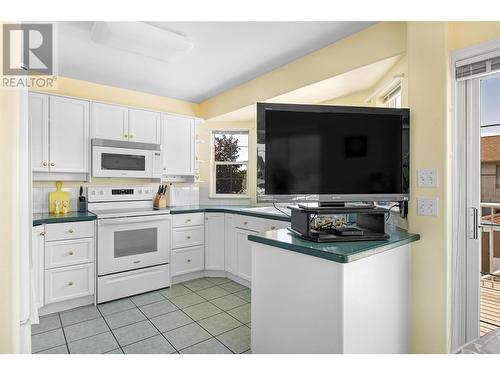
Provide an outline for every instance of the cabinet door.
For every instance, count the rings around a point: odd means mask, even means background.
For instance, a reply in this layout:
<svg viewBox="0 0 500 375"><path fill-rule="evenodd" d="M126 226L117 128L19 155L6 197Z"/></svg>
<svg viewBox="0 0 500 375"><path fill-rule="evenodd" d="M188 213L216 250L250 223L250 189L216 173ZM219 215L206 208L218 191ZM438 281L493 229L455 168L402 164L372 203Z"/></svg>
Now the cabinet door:
<svg viewBox="0 0 500 375"><path fill-rule="evenodd" d="M50 131L49 144L50 172L77 173L89 173L90 130L89 113L89 102L84 100L78 100L69 98L50 96L50 120L49 127Z"/></svg>
<svg viewBox="0 0 500 375"><path fill-rule="evenodd" d="M164 175L194 175L195 144L194 123L194 119L187 117L162 114L162 150L164 162L163 165Z"/></svg>
<svg viewBox="0 0 500 375"><path fill-rule="evenodd" d="M49 99L48 95L35 93L29 93L29 124L31 128L31 141L32 163L32 170L38 172L45 172L49 170L49 154L48 150L49 140Z"/></svg>
<svg viewBox="0 0 500 375"><path fill-rule="evenodd" d="M236 228L234 234L234 249L235 258L234 262L236 269L236 275L248 281L251 281L251 242L247 239L248 235L257 233L255 232L238 228Z"/></svg>
<svg viewBox="0 0 500 375"><path fill-rule="evenodd" d="M93 102L92 105L91 117L92 131L92 137L96 138L113 140L128 141L128 107L98 103Z"/></svg>
<svg viewBox="0 0 500 375"><path fill-rule="evenodd" d="M225 220L224 218L225 214L221 213L205 213L205 269L210 270L225 270Z"/></svg>
<svg viewBox="0 0 500 375"><path fill-rule="evenodd" d="M44 225L32 227L32 235L30 259L31 260L30 267L30 277L33 281L35 295L33 296L37 308L44 306L44 231Z"/></svg>
<svg viewBox="0 0 500 375"><path fill-rule="evenodd" d="M159 113L150 111L134 109L129 109L129 141L135 142L159 144L161 143L160 124L161 121Z"/></svg>

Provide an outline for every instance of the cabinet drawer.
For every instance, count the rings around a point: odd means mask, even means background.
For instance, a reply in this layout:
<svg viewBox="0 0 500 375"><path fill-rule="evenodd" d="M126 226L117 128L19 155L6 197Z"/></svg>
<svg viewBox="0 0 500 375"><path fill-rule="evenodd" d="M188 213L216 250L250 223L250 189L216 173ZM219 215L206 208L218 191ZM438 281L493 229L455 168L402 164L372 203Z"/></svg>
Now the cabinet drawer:
<svg viewBox="0 0 500 375"><path fill-rule="evenodd" d="M175 215L177 214L172 215L172 220L173 226L174 228L179 227L193 226L200 225L204 225L204 213L193 213L191 214L183 214Z"/></svg>
<svg viewBox="0 0 500 375"><path fill-rule="evenodd" d="M84 222L74 222L66 223L46 224L45 227L45 241L66 240L79 238L92 237L94 236L94 221L86 221Z"/></svg>
<svg viewBox="0 0 500 375"><path fill-rule="evenodd" d="M45 304L53 303L62 301L86 296L94 294L94 263L72 266L53 269L45 271Z"/></svg>
<svg viewBox="0 0 500 375"><path fill-rule="evenodd" d="M249 230L256 232L261 232L283 228L289 227L290 223L288 222L276 220L262 218L258 218L249 216L241 215L234 215L234 227Z"/></svg>
<svg viewBox="0 0 500 375"><path fill-rule="evenodd" d="M180 248L193 246L200 245L204 245L204 226L198 226L196 227L174 228L172 232L173 233L172 240L172 248Z"/></svg>
<svg viewBox="0 0 500 375"><path fill-rule="evenodd" d="M172 268L172 276L175 276L192 272L198 271L204 269L204 246L196 246L172 251L172 260L171 264Z"/></svg>
<svg viewBox="0 0 500 375"><path fill-rule="evenodd" d="M59 267L86 263L90 263L94 261L94 238L84 238L80 239L48 242L46 245L45 254L45 269L49 269Z"/></svg>

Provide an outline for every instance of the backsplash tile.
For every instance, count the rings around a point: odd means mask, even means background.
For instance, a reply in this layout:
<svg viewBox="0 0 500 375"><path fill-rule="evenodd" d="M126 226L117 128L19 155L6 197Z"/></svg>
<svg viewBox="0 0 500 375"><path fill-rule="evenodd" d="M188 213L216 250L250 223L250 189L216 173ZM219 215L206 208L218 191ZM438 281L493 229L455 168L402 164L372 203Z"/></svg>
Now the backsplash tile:
<svg viewBox="0 0 500 375"><path fill-rule="evenodd" d="M32 193L33 201L32 205L33 213L40 213L49 212L49 193L57 190L55 187L33 187L33 195ZM69 192L70 196L70 211L77 211L78 207L79 188L63 188L62 191Z"/></svg>

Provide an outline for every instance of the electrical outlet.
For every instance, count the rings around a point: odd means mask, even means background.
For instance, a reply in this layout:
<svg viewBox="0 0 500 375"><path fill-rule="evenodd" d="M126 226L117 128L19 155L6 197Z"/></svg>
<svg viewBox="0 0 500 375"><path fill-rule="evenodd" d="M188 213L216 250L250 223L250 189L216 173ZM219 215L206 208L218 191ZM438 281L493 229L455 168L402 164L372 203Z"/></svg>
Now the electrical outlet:
<svg viewBox="0 0 500 375"><path fill-rule="evenodd" d="M436 197L419 197L421 198L417 198L417 214L421 216L438 216L438 198Z"/></svg>
<svg viewBox="0 0 500 375"><path fill-rule="evenodd" d="M429 169L417 169L417 186L420 187L437 187L438 185L438 173L436 168L433 168Z"/></svg>

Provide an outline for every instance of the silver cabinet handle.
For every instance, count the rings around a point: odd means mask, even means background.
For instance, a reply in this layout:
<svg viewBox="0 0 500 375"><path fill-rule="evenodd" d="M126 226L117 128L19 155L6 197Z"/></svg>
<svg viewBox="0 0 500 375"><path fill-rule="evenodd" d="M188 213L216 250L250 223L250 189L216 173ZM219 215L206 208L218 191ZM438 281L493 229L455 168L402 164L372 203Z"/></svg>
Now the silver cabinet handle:
<svg viewBox="0 0 500 375"><path fill-rule="evenodd" d="M49 164L45 161L43 161L42 164L42 166L46 166Z"/></svg>
<svg viewBox="0 0 500 375"><path fill-rule="evenodd" d="M73 229L69 229L68 231L69 233L73 233L75 231Z"/></svg>
<svg viewBox="0 0 500 375"><path fill-rule="evenodd" d="M190 263L191 261L191 259L188 259L187 262Z"/></svg>
<svg viewBox="0 0 500 375"><path fill-rule="evenodd" d="M277 228L275 226L271 226L271 230L275 230Z"/></svg>
<svg viewBox="0 0 500 375"><path fill-rule="evenodd" d="M133 134L129 134L128 137L131 138L129 139L134 138Z"/></svg>
<svg viewBox="0 0 500 375"><path fill-rule="evenodd" d="M71 256L75 254L73 253L75 252L71 251L67 254Z"/></svg>
<svg viewBox="0 0 500 375"><path fill-rule="evenodd" d="M123 134L123 135L124 138L128 138L130 136L127 134Z"/></svg>
<svg viewBox="0 0 500 375"><path fill-rule="evenodd" d="M75 284L73 282L69 282L68 285L68 286L72 286Z"/></svg>
<svg viewBox="0 0 500 375"><path fill-rule="evenodd" d="M247 225L249 223L245 221L244 224L245 225Z"/></svg>
<svg viewBox="0 0 500 375"><path fill-rule="evenodd" d="M187 219L186 221L187 223L192 221L190 220L192 219Z"/></svg>
<svg viewBox="0 0 500 375"><path fill-rule="evenodd" d="M187 236L187 239L191 239L191 236Z"/></svg>
<svg viewBox="0 0 500 375"><path fill-rule="evenodd" d="M56 163L52 162L51 161L50 166L55 166L55 164Z"/></svg>
<svg viewBox="0 0 500 375"><path fill-rule="evenodd" d="M45 236L45 232L40 232L40 236Z"/></svg>

